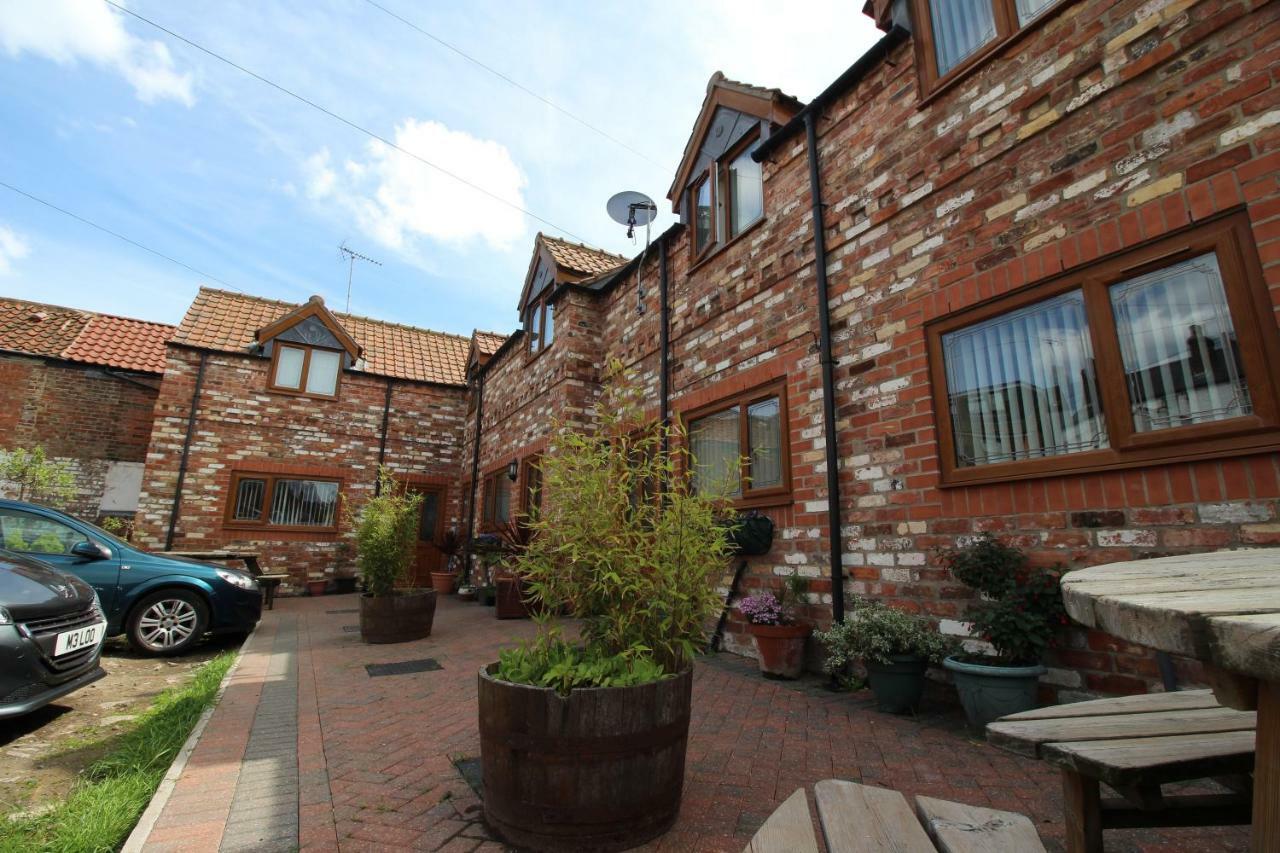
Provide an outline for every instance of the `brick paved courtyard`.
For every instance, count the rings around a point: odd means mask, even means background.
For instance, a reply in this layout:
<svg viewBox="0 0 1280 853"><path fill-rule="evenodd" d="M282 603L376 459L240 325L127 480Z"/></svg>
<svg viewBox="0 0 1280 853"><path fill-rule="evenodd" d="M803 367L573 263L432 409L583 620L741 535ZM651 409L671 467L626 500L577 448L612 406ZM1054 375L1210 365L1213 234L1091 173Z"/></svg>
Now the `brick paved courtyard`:
<svg viewBox="0 0 1280 853"><path fill-rule="evenodd" d="M497 647L533 633L531 622L496 621L490 608L442 599L431 638L411 644L366 647L349 627L358 624L356 596L282 600L255 633L218 707L154 822L137 833L147 851L386 850L497 851L505 848L491 839L481 819L481 802L455 764L478 756L475 673L480 665L495 659ZM664 851L740 851L763 819L797 787L835 777L1026 813L1034 819L1050 850L1061 850L1061 805L1057 774L1039 763L1011 756L965 737L960 712L947 704L932 703L917 720L875 713L867 694L831 694L813 680L787 684L760 679L752 662L722 654L697 666L684 799L679 821L653 848ZM1245 834L1237 829L1108 832L1108 851L1212 851L1245 849ZM442 666L436 671L371 678L364 666L431 657Z"/></svg>

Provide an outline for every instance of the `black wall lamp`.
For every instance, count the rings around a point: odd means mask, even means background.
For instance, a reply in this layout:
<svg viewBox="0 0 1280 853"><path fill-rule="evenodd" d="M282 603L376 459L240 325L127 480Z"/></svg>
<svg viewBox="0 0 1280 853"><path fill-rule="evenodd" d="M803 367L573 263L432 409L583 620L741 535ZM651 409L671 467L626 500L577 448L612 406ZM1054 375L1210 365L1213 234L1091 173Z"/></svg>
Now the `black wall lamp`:
<svg viewBox="0 0 1280 853"><path fill-rule="evenodd" d="M514 482L518 477L518 465L517 461L513 460L508 464L506 473L509 479Z"/></svg>

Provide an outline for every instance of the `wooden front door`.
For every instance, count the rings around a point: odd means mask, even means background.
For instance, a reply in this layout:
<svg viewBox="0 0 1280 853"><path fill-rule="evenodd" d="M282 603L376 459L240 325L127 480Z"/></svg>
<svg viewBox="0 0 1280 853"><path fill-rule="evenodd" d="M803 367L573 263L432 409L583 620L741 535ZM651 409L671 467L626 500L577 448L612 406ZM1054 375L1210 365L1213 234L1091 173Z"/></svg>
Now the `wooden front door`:
<svg viewBox="0 0 1280 853"><path fill-rule="evenodd" d="M442 530L444 518L445 486L410 485L410 491L422 496L416 547L416 558L412 574L412 585L416 587L430 587L430 572L441 572L447 569L443 554L437 546Z"/></svg>

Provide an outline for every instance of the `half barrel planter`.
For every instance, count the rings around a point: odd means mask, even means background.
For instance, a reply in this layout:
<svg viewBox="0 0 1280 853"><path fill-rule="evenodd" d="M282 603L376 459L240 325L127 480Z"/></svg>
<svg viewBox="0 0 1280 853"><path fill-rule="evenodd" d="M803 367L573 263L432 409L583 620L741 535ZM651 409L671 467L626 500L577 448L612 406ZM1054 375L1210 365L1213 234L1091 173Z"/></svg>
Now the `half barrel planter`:
<svg viewBox="0 0 1280 853"><path fill-rule="evenodd" d="M574 689L567 698L550 689L501 681L494 676L496 663L479 669L478 695L485 820L510 845L540 851L616 851L638 846L666 832L676 820L681 802L691 702L692 670L657 682L631 687Z"/></svg>
<svg viewBox="0 0 1280 853"><path fill-rule="evenodd" d="M400 643L425 638L431 633L436 605L437 593L430 589L406 589L393 595L373 596L367 593L361 595L359 619L360 636L365 643L376 644Z"/></svg>

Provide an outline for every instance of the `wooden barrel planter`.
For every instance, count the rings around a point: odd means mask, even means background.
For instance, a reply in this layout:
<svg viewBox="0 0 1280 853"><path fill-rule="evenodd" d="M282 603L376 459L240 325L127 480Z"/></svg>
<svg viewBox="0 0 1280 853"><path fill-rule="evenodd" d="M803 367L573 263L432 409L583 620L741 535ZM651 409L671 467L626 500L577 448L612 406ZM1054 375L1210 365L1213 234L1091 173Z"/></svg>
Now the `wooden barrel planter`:
<svg viewBox="0 0 1280 853"><path fill-rule="evenodd" d="M681 800L691 700L692 671L658 682L633 687L576 689L566 698L552 690L500 681L490 674L497 664L481 668L477 679L485 820L509 844L540 851L613 851L635 847L666 832L676 820Z"/></svg>
<svg viewBox="0 0 1280 853"><path fill-rule="evenodd" d="M406 589L387 596L375 596L365 593L360 598L359 626L361 639L366 643L377 644L406 642L424 638L430 635L433 623L437 593L430 589Z"/></svg>

